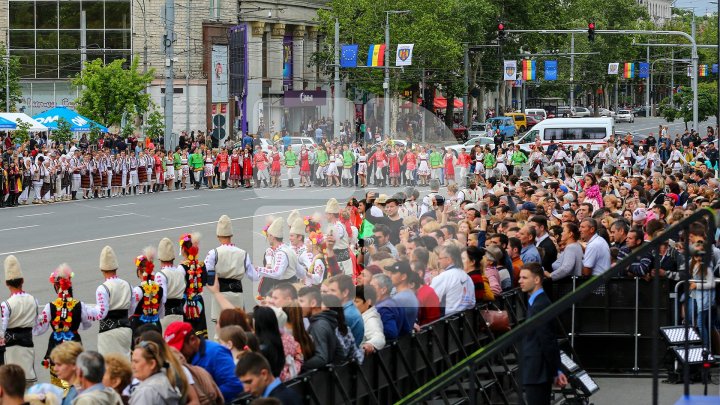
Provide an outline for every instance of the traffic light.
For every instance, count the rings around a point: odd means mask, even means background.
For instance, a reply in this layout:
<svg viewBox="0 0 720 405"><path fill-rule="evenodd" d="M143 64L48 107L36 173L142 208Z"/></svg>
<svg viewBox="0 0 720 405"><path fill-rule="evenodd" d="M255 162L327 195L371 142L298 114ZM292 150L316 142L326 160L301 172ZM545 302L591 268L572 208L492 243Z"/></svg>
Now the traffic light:
<svg viewBox="0 0 720 405"><path fill-rule="evenodd" d="M504 40L505 38L506 33L505 32L505 27L503 23L501 22L499 23L498 24L498 40Z"/></svg>
<svg viewBox="0 0 720 405"><path fill-rule="evenodd" d="M595 36L595 25L593 22L589 22L591 23L588 23L588 39L590 42L594 42Z"/></svg>

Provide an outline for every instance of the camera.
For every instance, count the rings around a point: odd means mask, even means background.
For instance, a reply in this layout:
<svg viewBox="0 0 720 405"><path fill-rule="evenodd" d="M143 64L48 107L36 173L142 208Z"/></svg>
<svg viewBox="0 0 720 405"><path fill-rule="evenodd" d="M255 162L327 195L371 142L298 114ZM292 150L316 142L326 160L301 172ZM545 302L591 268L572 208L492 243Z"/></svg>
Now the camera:
<svg viewBox="0 0 720 405"><path fill-rule="evenodd" d="M367 237L362 239L358 242L363 242L362 247L364 247L373 246L375 243L375 239L372 237Z"/></svg>

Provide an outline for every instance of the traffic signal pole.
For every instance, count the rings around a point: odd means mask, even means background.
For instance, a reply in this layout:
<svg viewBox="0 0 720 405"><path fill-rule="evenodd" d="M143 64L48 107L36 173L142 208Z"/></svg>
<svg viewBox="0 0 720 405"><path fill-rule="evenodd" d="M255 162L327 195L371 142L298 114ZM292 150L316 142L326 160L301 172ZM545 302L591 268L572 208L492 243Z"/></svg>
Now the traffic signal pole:
<svg viewBox="0 0 720 405"><path fill-rule="evenodd" d="M698 125L698 96L697 85L698 63L697 44L693 36L682 31L642 30L595 30L595 34L608 34L631 35L639 34L648 35L680 36L688 40L692 48L691 61L692 59L692 73L691 78L693 97L693 127L696 131L699 130ZM504 30L505 33L516 33L520 34L527 33L552 34L564 34L587 33L586 29L574 29L570 30Z"/></svg>

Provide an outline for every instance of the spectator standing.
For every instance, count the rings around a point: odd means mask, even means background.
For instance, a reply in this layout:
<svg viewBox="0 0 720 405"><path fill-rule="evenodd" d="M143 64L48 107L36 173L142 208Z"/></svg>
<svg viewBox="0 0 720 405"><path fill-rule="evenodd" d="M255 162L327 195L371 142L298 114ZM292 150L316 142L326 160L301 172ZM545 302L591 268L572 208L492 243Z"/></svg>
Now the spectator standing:
<svg viewBox="0 0 720 405"><path fill-rule="evenodd" d="M394 341L400 336L410 332L410 325L406 325L406 319L402 311L397 305L394 299L390 296L392 289L392 283L390 277L384 274L377 274L372 276L370 284L376 292L377 296L377 301L376 308L381 317L385 336L386 342Z"/></svg>
<svg viewBox="0 0 720 405"><path fill-rule="evenodd" d="M534 227L527 225L520 229L517 236L522 245L521 256L522 261L526 264L531 262L542 263L542 260L538 250L535 244L536 236L536 232Z"/></svg>
<svg viewBox="0 0 720 405"><path fill-rule="evenodd" d="M275 398L279 400L282 405L299 405L304 404L299 394L290 388L284 386L278 377L274 377L271 371L271 368L267 360L260 353L249 352L241 357L235 370L237 376L243 384L246 392L257 398Z"/></svg>
<svg viewBox="0 0 720 405"><path fill-rule="evenodd" d="M569 276L582 276L582 271L583 249L578 241L580 237L580 232L578 226L573 223L564 223L559 243L561 252L558 257L552 265L552 272L544 272L545 277L551 278L554 281L562 279Z"/></svg>
<svg viewBox="0 0 720 405"><path fill-rule="evenodd" d="M391 280L396 292L393 297L398 307L402 310L408 325L412 327L418 322L418 314L419 302L414 292L409 283L413 272L409 263L403 260L385 267L385 270L389 272Z"/></svg>
<svg viewBox="0 0 720 405"><path fill-rule="evenodd" d="M323 310L321 306L322 302L319 288L315 287L303 287L298 294L298 302L302 308L303 314L309 321L308 332L312 338L315 348L314 355L310 358L305 360L303 367L304 371L320 368L332 363L343 354L334 330L337 328L337 314L331 310Z"/></svg>
<svg viewBox="0 0 720 405"><path fill-rule="evenodd" d="M24 399L24 394L26 386L26 377L22 368L15 364L8 364L0 366L0 404L7 405L20 405L25 404Z"/></svg>
<svg viewBox="0 0 720 405"><path fill-rule="evenodd" d="M440 267L444 270L432 279L431 286L437 294L440 300L440 305L446 315L466 310L474 307L476 303L474 287L470 278L462 269L462 261L460 249L456 245L450 244L445 244L440 248L440 252L438 256Z"/></svg>
<svg viewBox="0 0 720 405"><path fill-rule="evenodd" d="M120 395L111 388L104 386L102 382L105 372L105 365L103 357L100 353L93 351L87 351L80 354L76 361L76 368L77 384L81 389L77 397L73 402L73 405L123 405ZM173 402L165 402L169 405ZM152 404L154 402L144 402Z"/></svg>
<svg viewBox="0 0 720 405"><path fill-rule="evenodd" d="M583 258L583 267L582 272L583 276L600 275L609 269L611 264L611 258L609 246L605 239L601 237L597 234L597 222L591 218L586 218L581 223L579 229L581 238L585 244L585 250Z"/></svg>
<svg viewBox="0 0 720 405"><path fill-rule="evenodd" d="M344 314L346 324L351 331L358 347L362 341L365 333L363 318L359 310L355 307L353 294L354 292L354 284L351 276L343 274L334 276L327 281L327 286L329 294L335 295L341 302Z"/></svg>
<svg viewBox="0 0 720 405"><path fill-rule="evenodd" d="M373 305L376 301L377 297L374 288L369 285L359 285L355 287L355 294L354 303L357 308L361 312L364 326L364 335L360 345L367 355L381 349L385 346L385 338L381 316Z"/></svg>

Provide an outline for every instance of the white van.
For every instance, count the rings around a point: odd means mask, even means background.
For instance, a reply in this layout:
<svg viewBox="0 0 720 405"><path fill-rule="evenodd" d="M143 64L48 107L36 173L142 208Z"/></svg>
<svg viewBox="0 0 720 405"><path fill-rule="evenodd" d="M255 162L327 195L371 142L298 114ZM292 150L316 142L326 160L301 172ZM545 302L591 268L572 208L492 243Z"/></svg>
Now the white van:
<svg viewBox="0 0 720 405"><path fill-rule="evenodd" d="M567 147L575 149L579 146L584 146L588 152L596 153L601 150L602 146L606 145L610 137L614 132L614 119L609 117L601 117L597 118L554 118L543 120L514 142L515 146L527 152L531 152L530 146L535 144L538 139L545 149L553 139L557 145L561 143Z"/></svg>
<svg viewBox="0 0 720 405"><path fill-rule="evenodd" d="M547 119L547 114L546 110L537 108L532 108L528 109L525 109L525 114L528 115L541 116L543 120Z"/></svg>

